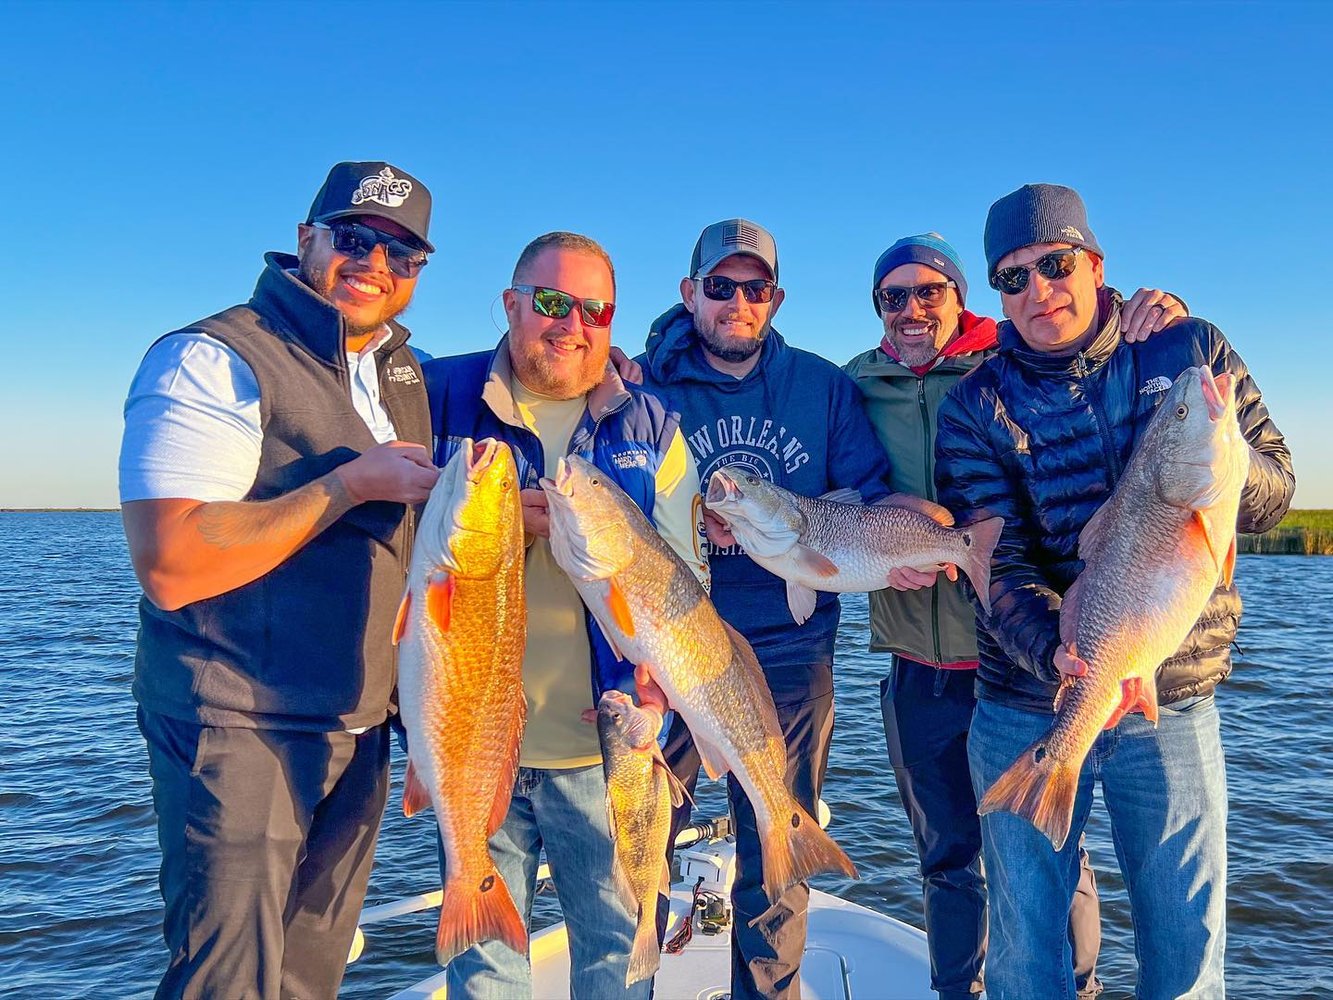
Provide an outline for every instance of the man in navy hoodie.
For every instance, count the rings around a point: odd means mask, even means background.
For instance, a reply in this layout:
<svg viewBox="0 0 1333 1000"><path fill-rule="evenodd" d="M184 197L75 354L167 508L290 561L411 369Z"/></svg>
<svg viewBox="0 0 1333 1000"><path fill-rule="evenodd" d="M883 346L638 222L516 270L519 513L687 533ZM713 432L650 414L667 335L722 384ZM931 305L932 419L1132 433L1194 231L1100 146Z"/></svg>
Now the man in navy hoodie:
<svg viewBox="0 0 1333 1000"><path fill-rule="evenodd" d="M797 494L816 496L840 488L857 488L868 503L886 495L887 460L864 413L856 387L838 367L816 355L787 345L770 324L783 300L774 237L754 223L735 218L707 226L694 247L689 274L680 284L682 300L654 322L642 362L645 387L662 395L681 415L680 425L699 468L701 484L715 469L739 464ZM787 606L785 583L746 557L719 519L706 513L713 600L720 614L750 642L764 670L788 746L788 778L796 798L813 814L826 768L833 726L833 652L840 607L835 594L820 593L814 616L797 626ZM808 886L796 885L770 907L763 890L760 845L754 815L739 785L727 779L737 838L737 872L733 887L732 990L733 997L799 997L799 966L805 943ZM692 783L697 776L698 756L687 746L672 763Z"/></svg>

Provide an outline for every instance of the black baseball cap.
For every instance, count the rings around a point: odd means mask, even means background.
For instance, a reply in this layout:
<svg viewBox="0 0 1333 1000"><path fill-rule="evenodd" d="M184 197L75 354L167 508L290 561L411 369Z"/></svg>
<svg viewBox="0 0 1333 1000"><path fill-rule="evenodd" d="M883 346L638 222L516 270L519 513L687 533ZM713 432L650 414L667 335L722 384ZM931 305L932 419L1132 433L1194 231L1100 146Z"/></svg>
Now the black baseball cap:
<svg viewBox="0 0 1333 1000"><path fill-rule="evenodd" d="M306 222L326 224L337 219L353 216L373 215L388 219L400 225L419 241L427 252L435 252L428 238L428 232L432 202L430 192L423 183L401 169L382 161L345 161L333 166L312 204Z"/></svg>

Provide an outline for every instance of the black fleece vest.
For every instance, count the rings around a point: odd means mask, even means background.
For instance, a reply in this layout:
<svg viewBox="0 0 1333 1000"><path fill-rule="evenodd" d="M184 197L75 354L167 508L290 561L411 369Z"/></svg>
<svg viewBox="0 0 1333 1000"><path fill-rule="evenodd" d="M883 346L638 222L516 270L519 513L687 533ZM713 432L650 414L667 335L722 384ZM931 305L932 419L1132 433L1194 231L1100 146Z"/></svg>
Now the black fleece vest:
<svg viewBox="0 0 1333 1000"><path fill-rule="evenodd" d="M386 718L395 687L395 652L389 640L410 557L411 525L403 504L369 502L353 508L285 562L257 580L229 592L166 613L142 598L134 693L145 709L207 725L327 731L374 725ZM295 266L295 258L271 253L252 300L185 328L204 332L229 346L252 368L260 389L262 441L259 469L247 500L267 500L308 484L376 444L352 403L340 313L284 269ZM381 398L400 439L430 446L429 414L421 373L403 327L391 323L391 334L376 352Z"/></svg>

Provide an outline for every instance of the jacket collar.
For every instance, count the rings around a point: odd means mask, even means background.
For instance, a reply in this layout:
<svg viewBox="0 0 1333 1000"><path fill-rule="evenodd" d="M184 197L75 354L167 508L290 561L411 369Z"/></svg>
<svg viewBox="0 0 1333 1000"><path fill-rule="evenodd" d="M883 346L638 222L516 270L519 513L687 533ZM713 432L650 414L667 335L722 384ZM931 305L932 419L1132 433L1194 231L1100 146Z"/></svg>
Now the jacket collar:
<svg viewBox="0 0 1333 1000"><path fill-rule="evenodd" d="M513 375L507 332L494 350L485 383L482 390L482 400L498 419L511 426L524 427L511 387ZM605 416L630 402L631 395L612 365L608 361L602 381L585 396L586 412L595 423Z"/></svg>
<svg viewBox="0 0 1333 1000"><path fill-rule="evenodd" d="M1070 354L1051 354L1033 350L1024 342L1011 321L1006 321L999 326L999 351L1025 367L1042 374L1073 374L1081 377L1104 366L1121 342L1120 324L1122 300L1119 292L1106 285L1098 293L1098 329L1094 336L1079 350Z"/></svg>
<svg viewBox="0 0 1333 1000"><path fill-rule="evenodd" d="M982 317L965 310L961 314L957 333L930 362L921 366L905 366L897 355L886 334L881 340L876 359L882 354L886 363L890 362L918 377L922 376L928 372L946 366L951 359L995 348L997 343L997 323L988 317ZM964 368L972 366L967 363Z"/></svg>
<svg viewBox="0 0 1333 1000"><path fill-rule="evenodd" d="M340 369L346 367L345 322L340 312L306 285L297 275L298 259L294 255L271 251L265 255L265 268L258 280L249 305L257 312L278 322L283 332L302 345L310 354L329 365ZM391 333L376 349L377 355L384 356L402 346L410 335L409 330L391 319L388 324Z"/></svg>

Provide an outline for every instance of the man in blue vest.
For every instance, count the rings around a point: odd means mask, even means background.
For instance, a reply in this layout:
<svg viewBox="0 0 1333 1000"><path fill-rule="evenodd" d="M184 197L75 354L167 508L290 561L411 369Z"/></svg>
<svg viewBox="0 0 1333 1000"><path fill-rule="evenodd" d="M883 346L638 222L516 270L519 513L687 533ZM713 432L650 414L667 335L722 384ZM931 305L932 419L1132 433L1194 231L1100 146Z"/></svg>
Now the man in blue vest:
<svg viewBox="0 0 1333 1000"><path fill-rule="evenodd" d="M436 440L435 459L443 466L464 438L493 437L510 443L517 465L528 545L525 567L528 631L523 670L528 718L513 797L506 820L488 845L521 913L529 913L539 855L544 846L569 935L572 996L647 998L652 980L624 987L635 922L614 888L613 845L606 812L606 789L596 728L585 720L603 690L636 691L632 665L618 660L550 552L546 499L537 482L567 453L592 461L639 505L665 539L705 584L709 570L701 551L697 473L680 431L678 416L652 394L625 384L608 363L615 298L614 270L605 249L585 236L559 231L537 238L522 252L502 301L510 328L495 350L425 363ZM498 941L485 941L453 959L447 971L450 997L520 997L532 995L529 960Z"/></svg>
<svg viewBox="0 0 1333 1000"><path fill-rule="evenodd" d="M695 245L688 275L680 282L681 301L654 322L643 360L645 385L681 411L681 427L705 479L716 469L737 464L807 497L842 488L858 489L869 503L889 493L882 480L889 468L850 379L831 362L786 344L771 323L785 296L778 284L778 256L773 236L755 223L735 218L706 227ZM750 642L765 672L787 743L789 787L813 815L826 768L833 727L833 650L840 610L836 594L820 593L814 614L803 626L795 623L789 610L784 582L752 562L717 518L707 514L713 600L722 617ZM800 961L804 950L809 889L804 883L791 888L771 907L763 890L760 846L754 813L738 783L727 779L737 838L737 873L733 887L732 996L798 998ZM691 787L697 778L698 758L685 743L673 763Z"/></svg>
<svg viewBox="0 0 1333 1000"><path fill-rule="evenodd" d="M169 964L158 997L334 997L340 984L364 895L389 782L387 717L396 681L391 632L411 544L410 505L425 500L437 477L426 447L430 431L423 377L396 316L408 305L429 252L430 193L418 180L386 162L335 164L298 231L298 255L270 253L251 300L159 339L146 353L129 392L120 464L122 512L133 565L144 590L133 689L148 750L157 820Z"/></svg>

